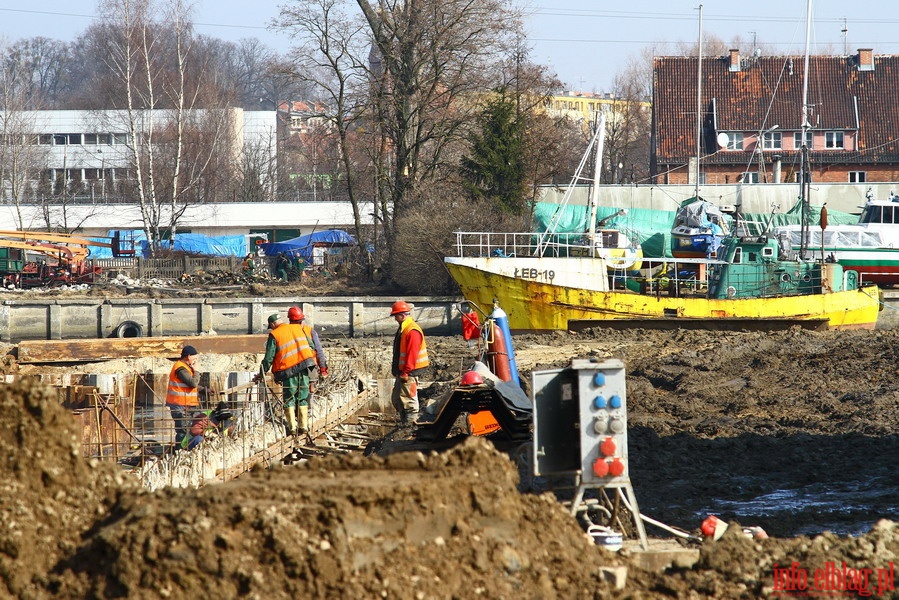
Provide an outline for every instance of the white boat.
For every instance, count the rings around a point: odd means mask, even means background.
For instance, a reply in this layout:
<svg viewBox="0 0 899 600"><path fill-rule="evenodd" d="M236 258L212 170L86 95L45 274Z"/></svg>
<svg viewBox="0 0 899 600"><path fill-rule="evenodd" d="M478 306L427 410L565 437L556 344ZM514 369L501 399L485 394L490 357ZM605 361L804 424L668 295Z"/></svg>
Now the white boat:
<svg viewBox="0 0 899 600"><path fill-rule="evenodd" d="M862 283L872 283L891 286L899 284L899 197L894 200L869 200L864 207L857 224L829 225L823 229L819 226L784 225L774 228L774 234L779 240L781 252L798 252L804 244L811 252L818 253L821 259L839 262L845 271L858 271ZM804 230L806 239L802 240Z"/></svg>

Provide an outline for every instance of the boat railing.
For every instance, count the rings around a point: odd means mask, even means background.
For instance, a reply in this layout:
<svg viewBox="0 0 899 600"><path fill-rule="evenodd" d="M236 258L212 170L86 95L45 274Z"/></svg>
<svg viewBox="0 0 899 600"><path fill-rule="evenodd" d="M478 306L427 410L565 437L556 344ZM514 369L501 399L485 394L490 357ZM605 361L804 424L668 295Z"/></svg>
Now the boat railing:
<svg viewBox="0 0 899 600"><path fill-rule="evenodd" d="M562 233L553 235L550 239L541 241L539 234L531 233L477 232L456 232L456 254L460 257L553 257L584 256L589 249L589 241L584 233ZM594 242L596 248L616 248L618 232L614 230L596 232Z"/></svg>

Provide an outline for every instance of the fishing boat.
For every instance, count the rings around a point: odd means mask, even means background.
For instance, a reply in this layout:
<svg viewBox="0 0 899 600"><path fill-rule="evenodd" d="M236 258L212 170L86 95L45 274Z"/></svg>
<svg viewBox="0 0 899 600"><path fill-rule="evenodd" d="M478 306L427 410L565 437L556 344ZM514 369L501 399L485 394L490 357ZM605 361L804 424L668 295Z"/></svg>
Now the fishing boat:
<svg viewBox="0 0 899 600"><path fill-rule="evenodd" d="M601 325L648 327L777 328L796 325L812 328L843 329L874 329L881 306L880 291L876 286L862 287L856 272L846 271L840 263L808 259L806 252L783 254L767 225L760 235L745 235L749 231L738 224L722 242L716 259L691 258L655 262L656 269L609 279L604 257L581 258L539 241L532 245L523 244L511 253L497 246L514 234L457 233L456 256L445 258L446 266L467 300L489 306L497 299L508 315L510 328L514 332L564 330ZM807 217L808 197L808 148L803 146L801 201ZM801 120L804 137L807 130L807 68ZM697 118L697 140L701 124Z"/></svg>
<svg viewBox="0 0 899 600"><path fill-rule="evenodd" d="M457 244L458 256L445 258L446 266L467 300L489 307L496 298L508 315L512 332L567 330L599 325L649 327L679 327L775 329L796 325L817 329L874 329L880 308L878 287L861 287L856 272L844 270L841 264L820 261L780 260L777 240L770 236L731 236L724 241L719 252L720 260L684 259L664 263L661 268L677 275L626 277L613 288L600 259L547 256L500 257L475 255L496 234L458 233ZM700 263L707 269L707 281L701 282L695 274Z"/></svg>
<svg viewBox="0 0 899 600"><path fill-rule="evenodd" d="M803 246L819 253L822 259L840 262L844 270L858 272L861 282L889 286L899 285L899 201L889 200L869 200L864 207L857 224L828 225L824 228L804 228L800 225L783 225L774 229L782 250L799 251Z"/></svg>

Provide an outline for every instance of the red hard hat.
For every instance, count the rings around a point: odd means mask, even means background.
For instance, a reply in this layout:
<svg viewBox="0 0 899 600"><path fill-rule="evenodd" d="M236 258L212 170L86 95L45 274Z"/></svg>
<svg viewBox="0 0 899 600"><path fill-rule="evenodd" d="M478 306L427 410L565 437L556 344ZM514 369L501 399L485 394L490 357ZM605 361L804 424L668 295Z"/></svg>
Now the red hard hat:
<svg viewBox="0 0 899 600"><path fill-rule="evenodd" d="M460 384L463 386L467 386L482 385L484 382L482 376L478 373L474 371L469 371L464 373L460 380Z"/></svg>
<svg viewBox="0 0 899 600"><path fill-rule="evenodd" d="M289 321L300 321L305 319L305 316L301 309L297 307L289 307L287 314Z"/></svg>
<svg viewBox="0 0 899 600"><path fill-rule="evenodd" d="M411 312L410 306L404 301L397 301L393 303L390 315L393 316L397 314Z"/></svg>

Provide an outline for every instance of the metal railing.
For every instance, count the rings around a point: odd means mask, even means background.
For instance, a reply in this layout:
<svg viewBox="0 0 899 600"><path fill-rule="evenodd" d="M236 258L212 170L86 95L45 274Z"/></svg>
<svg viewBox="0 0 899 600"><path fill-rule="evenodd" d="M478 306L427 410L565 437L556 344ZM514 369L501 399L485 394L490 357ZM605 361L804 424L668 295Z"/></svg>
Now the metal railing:
<svg viewBox="0 0 899 600"><path fill-rule="evenodd" d="M529 233L479 232L456 232L456 240L455 249L458 257L527 257L531 256L554 257L581 256L589 255L590 243L585 233L564 233L556 234L541 242L540 235ZM611 249L622 248L617 239L624 234L616 230L601 230L596 232L594 243L597 249Z"/></svg>

